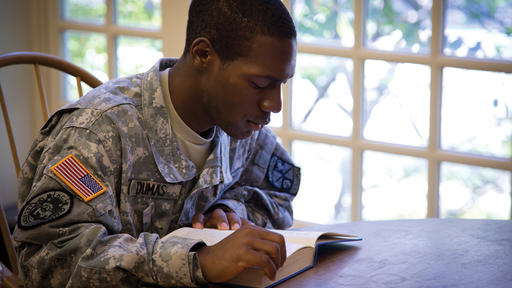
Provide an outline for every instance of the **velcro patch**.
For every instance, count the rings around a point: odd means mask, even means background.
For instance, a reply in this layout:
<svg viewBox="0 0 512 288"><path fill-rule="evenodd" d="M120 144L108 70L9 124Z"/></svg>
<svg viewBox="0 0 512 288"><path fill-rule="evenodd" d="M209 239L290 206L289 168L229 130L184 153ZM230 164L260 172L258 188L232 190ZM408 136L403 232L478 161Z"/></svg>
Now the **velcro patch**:
<svg viewBox="0 0 512 288"><path fill-rule="evenodd" d="M296 195L300 181L300 169L292 164L288 162L273 154L270 159L267 175L268 180L273 186L281 191Z"/></svg>
<svg viewBox="0 0 512 288"><path fill-rule="evenodd" d="M76 157L71 154L50 168L52 172L53 172L86 202L96 197L106 190L106 189L79 161Z"/></svg>
<svg viewBox="0 0 512 288"><path fill-rule="evenodd" d="M40 194L27 201L20 211L18 221L18 226L23 229L33 228L57 219L62 217L70 211L72 206L72 197L68 192L62 191L53 191Z"/></svg>

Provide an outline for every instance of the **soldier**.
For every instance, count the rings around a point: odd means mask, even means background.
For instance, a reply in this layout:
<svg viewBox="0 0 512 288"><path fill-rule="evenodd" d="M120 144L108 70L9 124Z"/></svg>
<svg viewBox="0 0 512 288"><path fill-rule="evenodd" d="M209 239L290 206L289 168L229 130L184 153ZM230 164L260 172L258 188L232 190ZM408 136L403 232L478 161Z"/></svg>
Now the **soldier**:
<svg viewBox="0 0 512 288"><path fill-rule="evenodd" d="M91 91L79 100L57 111L41 129L20 174L19 214L14 236L22 272L26 286L58 287L136 286L147 285L172 286L194 286L229 280L247 267L258 266L272 279L286 258L284 241L280 235L263 228L288 228L293 222L291 202L297 193L300 173L270 130L264 127L270 120L270 113L281 110L280 86L295 74L296 32L290 15L280 0L193 0L190 7L185 51L179 59L161 59L148 72L110 81ZM164 235L182 226L207 227L238 230L218 244L209 247L200 241Z"/></svg>

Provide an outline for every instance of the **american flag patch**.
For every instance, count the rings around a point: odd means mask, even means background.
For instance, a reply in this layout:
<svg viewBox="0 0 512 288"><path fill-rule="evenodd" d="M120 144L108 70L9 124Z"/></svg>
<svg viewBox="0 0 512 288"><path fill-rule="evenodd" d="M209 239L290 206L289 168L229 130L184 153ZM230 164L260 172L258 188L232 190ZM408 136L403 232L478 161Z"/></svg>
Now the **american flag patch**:
<svg viewBox="0 0 512 288"><path fill-rule="evenodd" d="M76 157L70 154L52 167L51 170L64 182L71 188L82 198L87 202L88 201L99 195L107 189L83 166Z"/></svg>

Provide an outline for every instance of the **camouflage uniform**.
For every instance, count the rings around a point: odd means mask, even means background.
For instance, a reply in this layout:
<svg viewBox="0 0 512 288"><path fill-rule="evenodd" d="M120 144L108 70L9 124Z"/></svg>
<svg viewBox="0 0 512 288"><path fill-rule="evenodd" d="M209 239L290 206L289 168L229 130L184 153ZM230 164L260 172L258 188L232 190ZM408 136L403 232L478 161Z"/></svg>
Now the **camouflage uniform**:
<svg viewBox="0 0 512 288"><path fill-rule="evenodd" d="M14 233L20 263L27 286L61 287L134 286L149 284L164 286L191 286L205 284L195 250L205 244L199 241L175 237L162 237L176 228L191 225L191 219L196 212L204 212L215 205L225 205L239 215L263 227L286 228L292 224L292 211L291 202L298 190L299 169L293 165L286 151L279 145L271 131L265 128L244 140L231 139L222 129L216 129L211 152L201 172L180 151L170 123L159 80L159 72L175 64L176 59L162 59L147 72L107 82L80 99L56 112L41 130L30 151L19 178L20 186L18 223ZM78 184L56 172L70 156L78 162L89 182L84 182L93 195L87 199L77 190Z"/></svg>

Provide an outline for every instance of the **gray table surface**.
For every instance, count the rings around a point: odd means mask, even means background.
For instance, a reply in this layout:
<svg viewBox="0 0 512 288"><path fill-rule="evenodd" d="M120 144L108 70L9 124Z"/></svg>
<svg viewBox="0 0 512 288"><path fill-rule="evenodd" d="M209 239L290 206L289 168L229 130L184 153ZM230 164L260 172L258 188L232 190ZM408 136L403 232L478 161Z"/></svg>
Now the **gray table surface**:
<svg viewBox="0 0 512 288"><path fill-rule="evenodd" d="M316 266L284 282L276 287L317 287L321 288L336 287L413 287L417 288L438 287L512 287L512 221L487 220L439 219L425 219L421 220L365 221L323 226L322 229L361 236L364 241L326 246L319 250L318 262ZM317 230L310 227L305 229Z"/></svg>

